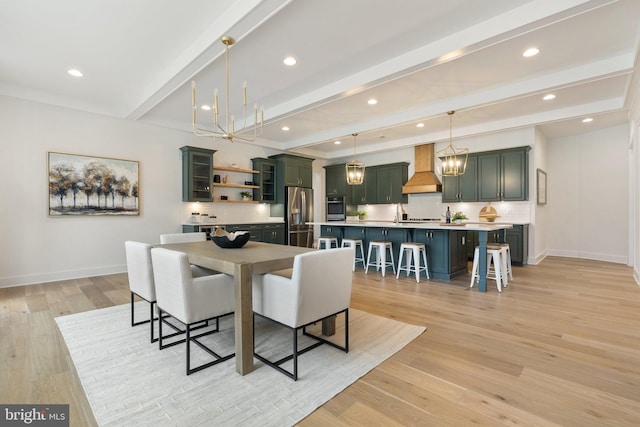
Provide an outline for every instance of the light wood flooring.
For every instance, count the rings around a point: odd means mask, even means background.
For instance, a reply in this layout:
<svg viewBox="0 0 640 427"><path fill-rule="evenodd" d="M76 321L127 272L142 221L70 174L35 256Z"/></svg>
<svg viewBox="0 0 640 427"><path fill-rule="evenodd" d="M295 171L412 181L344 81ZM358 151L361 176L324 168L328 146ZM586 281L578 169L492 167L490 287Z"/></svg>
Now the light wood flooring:
<svg viewBox="0 0 640 427"><path fill-rule="evenodd" d="M640 287L633 281L631 268L622 265L593 261L549 257L538 266L514 267L515 281L499 295L490 281L487 294L468 289L468 276L449 282L423 280L417 285L413 277L397 280L390 275L383 279L379 273L355 272L352 308L427 327L427 331L403 349L303 420L301 426L405 426L418 425L435 426L502 425L541 426L640 426ZM127 303L129 294L126 273L20 287L0 289L0 403L70 403L71 426L96 425L64 343L53 318L62 315Z"/></svg>

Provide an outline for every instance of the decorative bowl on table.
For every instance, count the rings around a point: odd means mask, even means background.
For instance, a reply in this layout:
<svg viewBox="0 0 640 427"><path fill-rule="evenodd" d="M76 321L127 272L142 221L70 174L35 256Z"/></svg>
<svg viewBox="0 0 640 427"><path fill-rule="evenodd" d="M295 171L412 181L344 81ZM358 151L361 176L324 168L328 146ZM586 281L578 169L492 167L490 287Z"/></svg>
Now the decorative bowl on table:
<svg viewBox="0 0 640 427"><path fill-rule="evenodd" d="M219 234L215 234L211 236L212 241L218 246L222 248L240 248L246 244L250 239L250 233L247 231L240 231L233 233Z"/></svg>

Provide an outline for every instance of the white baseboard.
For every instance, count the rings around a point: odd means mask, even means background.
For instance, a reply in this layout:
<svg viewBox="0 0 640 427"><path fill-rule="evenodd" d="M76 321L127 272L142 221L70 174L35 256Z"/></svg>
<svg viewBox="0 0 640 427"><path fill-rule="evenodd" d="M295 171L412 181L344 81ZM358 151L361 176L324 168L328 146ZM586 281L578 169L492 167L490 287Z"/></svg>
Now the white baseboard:
<svg viewBox="0 0 640 427"><path fill-rule="evenodd" d="M624 256L618 256L609 254L605 254L588 252L562 250L550 249L546 251L548 256L555 256L586 259L602 261L615 263L626 264L628 263L628 257Z"/></svg>
<svg viewBox="0 0 640 427"><path fill-rule="evenodd" d="M58 272L43 273L20 276L0 278L0 288L4 288L11 287L67 280L106 275L127 272L126 264L123 265L119 265L104 267L98 267L83 269Z"/></svg>

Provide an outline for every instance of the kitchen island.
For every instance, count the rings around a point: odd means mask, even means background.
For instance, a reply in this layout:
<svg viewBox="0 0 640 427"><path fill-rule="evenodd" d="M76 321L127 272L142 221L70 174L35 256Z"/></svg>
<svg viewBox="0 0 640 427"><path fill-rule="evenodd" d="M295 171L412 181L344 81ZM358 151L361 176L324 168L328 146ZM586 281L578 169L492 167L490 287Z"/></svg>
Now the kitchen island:
<svg viewBox="0 0 640 427"><path fill-rule="evenodd" d="M475 231L479 234L478 245L480 249L479 271L480 275L478 290L486 293L486 246L490 233L493 241L504 241L506 229L511 228L511 224L480 223L444 224L437 222L419 222L411 221L405 222L371 221L335 221L333 222L311 222L307 224L321 226L321 236L336 236L340 242L342 238L357 238L362 240L366 251L371 240L389 240L393 243L394 259L397 263L401 243L410 241L424 243L427 248L427 254L430 274L433 279L450 280L459 275L468 274L467 245L467 231Z"/></svg>

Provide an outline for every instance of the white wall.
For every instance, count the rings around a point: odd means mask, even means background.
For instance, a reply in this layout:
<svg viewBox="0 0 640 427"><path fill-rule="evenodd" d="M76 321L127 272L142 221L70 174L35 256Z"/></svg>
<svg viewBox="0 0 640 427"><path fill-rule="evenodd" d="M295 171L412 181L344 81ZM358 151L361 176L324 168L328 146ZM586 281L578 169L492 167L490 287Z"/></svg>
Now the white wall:
<svg viewBox="0 0 640 427"><path fill-rule="evenodd" d="M565 138L551 140L547 145L548 226L547 241L547 254L552 255L594 259L622 263L628 263L629 198L628 143L629 133L628 126L622 125L603 130Z"/></svg>
<svg viewBox="0 0 640 427"><path fill-rule="evenodd" d="M547 236L549 233L550 222L549 218L550 204L542 205L537 204L538 197L537 190L537 169L541 169L544 172L548 173L547 166L547 139L540 131L536 131L535 138L535 147L530 158L530 178L529 186L531 217L531 224L529 234L529 264L536 264L543 260L547 253Z"/></svg>
<svg viewBox="0 0 640 427"><path fill-rule="evenodd" d="M186 133L148 125L0 96L0 139L2 146L0 161L0 197L2 201L0 213L0 287L84 277L126 271L123 241L130 239L154 243L159 241L159 233L178 232L191 210L217 214L221 221L239 222L269 220L269 209L262 205L224 205L212 203L181 203L181 146L188 145L216 149L215 162L235 162L248 168L250 158L267 156L275 153L262 148L239 143L215 142ZM47 151L134 160L140 161L140 217L48 217ZM314 164L314 185L319 185L319 172Z"/></svg>

